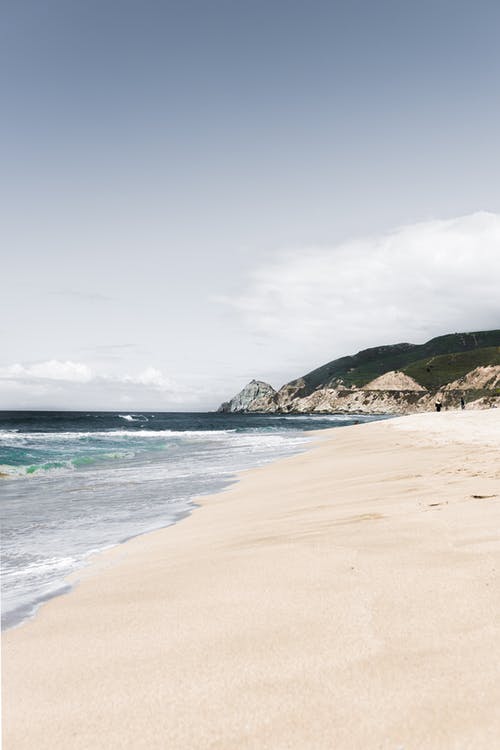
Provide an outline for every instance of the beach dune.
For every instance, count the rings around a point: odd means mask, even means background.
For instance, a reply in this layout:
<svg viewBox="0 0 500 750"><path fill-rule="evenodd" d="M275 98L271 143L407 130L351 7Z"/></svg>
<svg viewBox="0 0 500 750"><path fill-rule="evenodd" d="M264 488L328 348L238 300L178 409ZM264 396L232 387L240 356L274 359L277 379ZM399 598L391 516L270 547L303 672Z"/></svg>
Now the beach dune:
<svg viewBox="0 0 500 750"><path fill-rule="evenodd" d="M171 527L135 539L98 557L71 593L48 602L31 621L3 635L3 717L5 750L100 750L116 748L354 750L493 749L500 739L500 460L500 410L418 415L328 431L305 453L247 472L230 489L205 499L190 517Z"/></svg>

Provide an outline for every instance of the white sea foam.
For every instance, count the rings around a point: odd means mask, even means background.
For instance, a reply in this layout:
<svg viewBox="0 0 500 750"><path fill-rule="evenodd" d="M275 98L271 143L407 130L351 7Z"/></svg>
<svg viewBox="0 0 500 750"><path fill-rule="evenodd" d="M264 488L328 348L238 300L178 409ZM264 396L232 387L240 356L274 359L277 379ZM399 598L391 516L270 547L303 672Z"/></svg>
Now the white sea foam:
<svg viewBox="0 0 500 750"><path fill-rule="evenodd" d="M238 472L301 450L311 439L302 429L313 429L323 417L291 416L286 427L278 420L216 418L210 415L185 417L156 414L155 427L164 426L168 429L146 430L139 413L121 414L123 422L116 422L116 415L89 415L90 423L80 417L33 420L16 431L7 428L0 431L0 445L4 450L0 471L21 481L1 481L5 587L4 596L5 622L8 627L33 613L42 600L67 590L66 576L78 569L91 554L131 537L174 522L192 509L192 498L226 489ZM342 418L334 417L331 423L352 420L353 414ZM184 425L195 428L209 426L210 429L169 429ZM303 419L301 426L293 427L293 419ZM100 431L85 428L99 425ZM22 481L25 476L39 481ZM43 431L29 431L37 427Z"/></svg>
<svg viewBox="0 0 500 750"><path fill-rule="evenodd" d="M327 421L336 423L340 422L360 420L368 421L372 421L373 417L371 415L352 413L347 414L316 414L294 415L284 415L279 418L294 421Z"/></svg>
<svg viewBox="0 0 500 750"><path fill-rule="evenodd" d="M0 473L4 474L6 479L31 479L38 478L42 476L54 476L67 474L69 472L75 471L76 467L70 460L65 461L60 461L48 462L44 465L34 463L30 466L22 466L0 465ZM50 465L51 463L58 465Z"/></svg>
<svg viewBox="0 0 500 750"><path fill-rule="evenodd" d="M13 582L37 575L42 575L46 573L56 573L60 570L65 570L72 569L78 561L78 557L49 557L44 560L36 561L31 564L21 568L4 573L4 579L9 579Z"/></svg>
<svg viewBox="0 0 500 750"><path fill-rule="evenodd" d="M0 475L11 478L26 476L26 467L22 466L11 466L13 465L0 464Z"/></svg>
<svg viewBox="0 0 500 750"><path fill-rule="evenodd" d="M212 431L214 430L158 430L138 429L132 430L114 429L103 431L77 431L55 432L20 432L0 431L0 439L7 440L13 442L30 440L44 442L48 441L75 440L86 438L98 438L113 439L116 437L145 437L149 438L168 437L205 437L209 436L215 440L220 439L220 437L226 435L236 432L235 429Z"/></svg>

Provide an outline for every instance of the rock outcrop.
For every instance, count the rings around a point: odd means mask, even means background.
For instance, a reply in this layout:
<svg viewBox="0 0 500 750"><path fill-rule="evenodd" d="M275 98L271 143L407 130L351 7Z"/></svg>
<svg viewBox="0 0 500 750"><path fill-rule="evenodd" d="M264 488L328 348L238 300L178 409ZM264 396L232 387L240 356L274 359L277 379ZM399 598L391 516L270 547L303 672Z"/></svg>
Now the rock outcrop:
<svg viewBox="0 0 500 750"><path fill-rule="evenodd" d="M500 366L491 365L476 368L462 377L452 382L445 386L444 390L468 390L491 389L500 388Z"/></svg>
<svg viewBox="0 0 500 750"><path fill-rule="evenodd" d="M276 396L276 391L270 384L257 380L251 380L240 392L229 401L224 403L219 407L218 412L222 412L229 413L266 410L266 405L274 400Z"/></svg>
<svg viewBox="0 0 500 750"><path fill-rule="evenodd" d="M467 408L488 408L500 406L500 330L462 334L451 334L433 339L423 345L403 344L377 347L338 359L284 385L277 392L271 385L253 379L236 397L218 407L221 412L298 413L339 413L402 414L433 410L438 400L444 408L460 408L463 399Z"/></svg>
<svg viewBox="0 0 500 750"><path fill-rule="evenodd" d="M411 377L400 371L390 371L371 381L363 387L364 390L373 391L423 391L427 390Z"/></svg>
<svg viewBox="0 0 500 750"><path fill-rule="evenodd" d="M436 401L440 400L444 409L451 408L459 408L462 396L468 408L491 408L500 405L500 396L494 390L488 391L482 389L478 391L454 389L450 390L444 389L436 393L431 393L422 388L409 390L341 389L324 388L315 391L307 396L281 400L279 391L270 396L262 396L252 401L245 401L245 408L237 408L238 401L233 400L221 406L218 411L278 414L288 413L309 414L330 414L334 413L347 414L408 414L434 410Z"/></svg>
<svg viewBox="0 0 500 750"><path fill-rule="evenodd" d="M370 414L403 414L423 410L428 410L428 395L426 391L369 390L361 389L338 390L330 389L320 389L307 397L297 400L293 406L293 412L306 413L347 413Z"/></svg>

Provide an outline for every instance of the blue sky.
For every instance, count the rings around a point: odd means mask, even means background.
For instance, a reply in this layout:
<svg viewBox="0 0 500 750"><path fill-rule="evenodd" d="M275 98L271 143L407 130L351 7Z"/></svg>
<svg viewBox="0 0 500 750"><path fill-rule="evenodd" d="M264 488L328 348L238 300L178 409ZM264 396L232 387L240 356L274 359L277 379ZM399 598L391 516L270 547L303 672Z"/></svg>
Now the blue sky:
<svg viewBox="0 0 500 750"><path fill-rule="evenodd" d="M498 262L500 80L500 4L482 1L218 2L16 2L6 3L0 23L4 112L0 125L4 172L2 192L4 286L1 304L0 407L149 408L211 408L254 376L279 384L327 360L372 344L421 339L453 330L498 326L499 312L488 295ZM415 295L404 291L414 277Z"/></svg>

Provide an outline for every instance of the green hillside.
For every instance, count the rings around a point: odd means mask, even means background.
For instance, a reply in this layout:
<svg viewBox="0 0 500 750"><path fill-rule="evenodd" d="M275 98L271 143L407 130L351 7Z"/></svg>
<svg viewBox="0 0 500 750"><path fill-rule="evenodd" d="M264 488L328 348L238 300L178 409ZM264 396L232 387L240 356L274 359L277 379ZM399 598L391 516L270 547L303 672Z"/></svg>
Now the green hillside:
<svg viewBox="0 0 500 750"><path fill-rule="evenodd" d="M298 395L307 395L318 388L330 386L340 379L348 386L353 385L361 387L380 375L392 370L402 370L413 377L424 386L432 389L457 378L479 365L488 364L497 364L498 350L500 346L500 329L467 333L456 333L437 337L421 345L406 343L377 347L365 350L353 355L334 360L308 373L301 379L289 383L290 386L299 386L302 379L305 385L299 389ZM470 358L461 360L459 356L470 352ZM411 370L411 366L415 366L415 371Z"/></svg>
<svg viewBox="0 0 500 750"><path fill-rule="evenodd" d="M420 360L404 368L403 371L429 390L436 390L448 383L462 377L472 370L479 366L490 365L500 365L500 346L494 346L450 354L441 355Z"/></svg>

